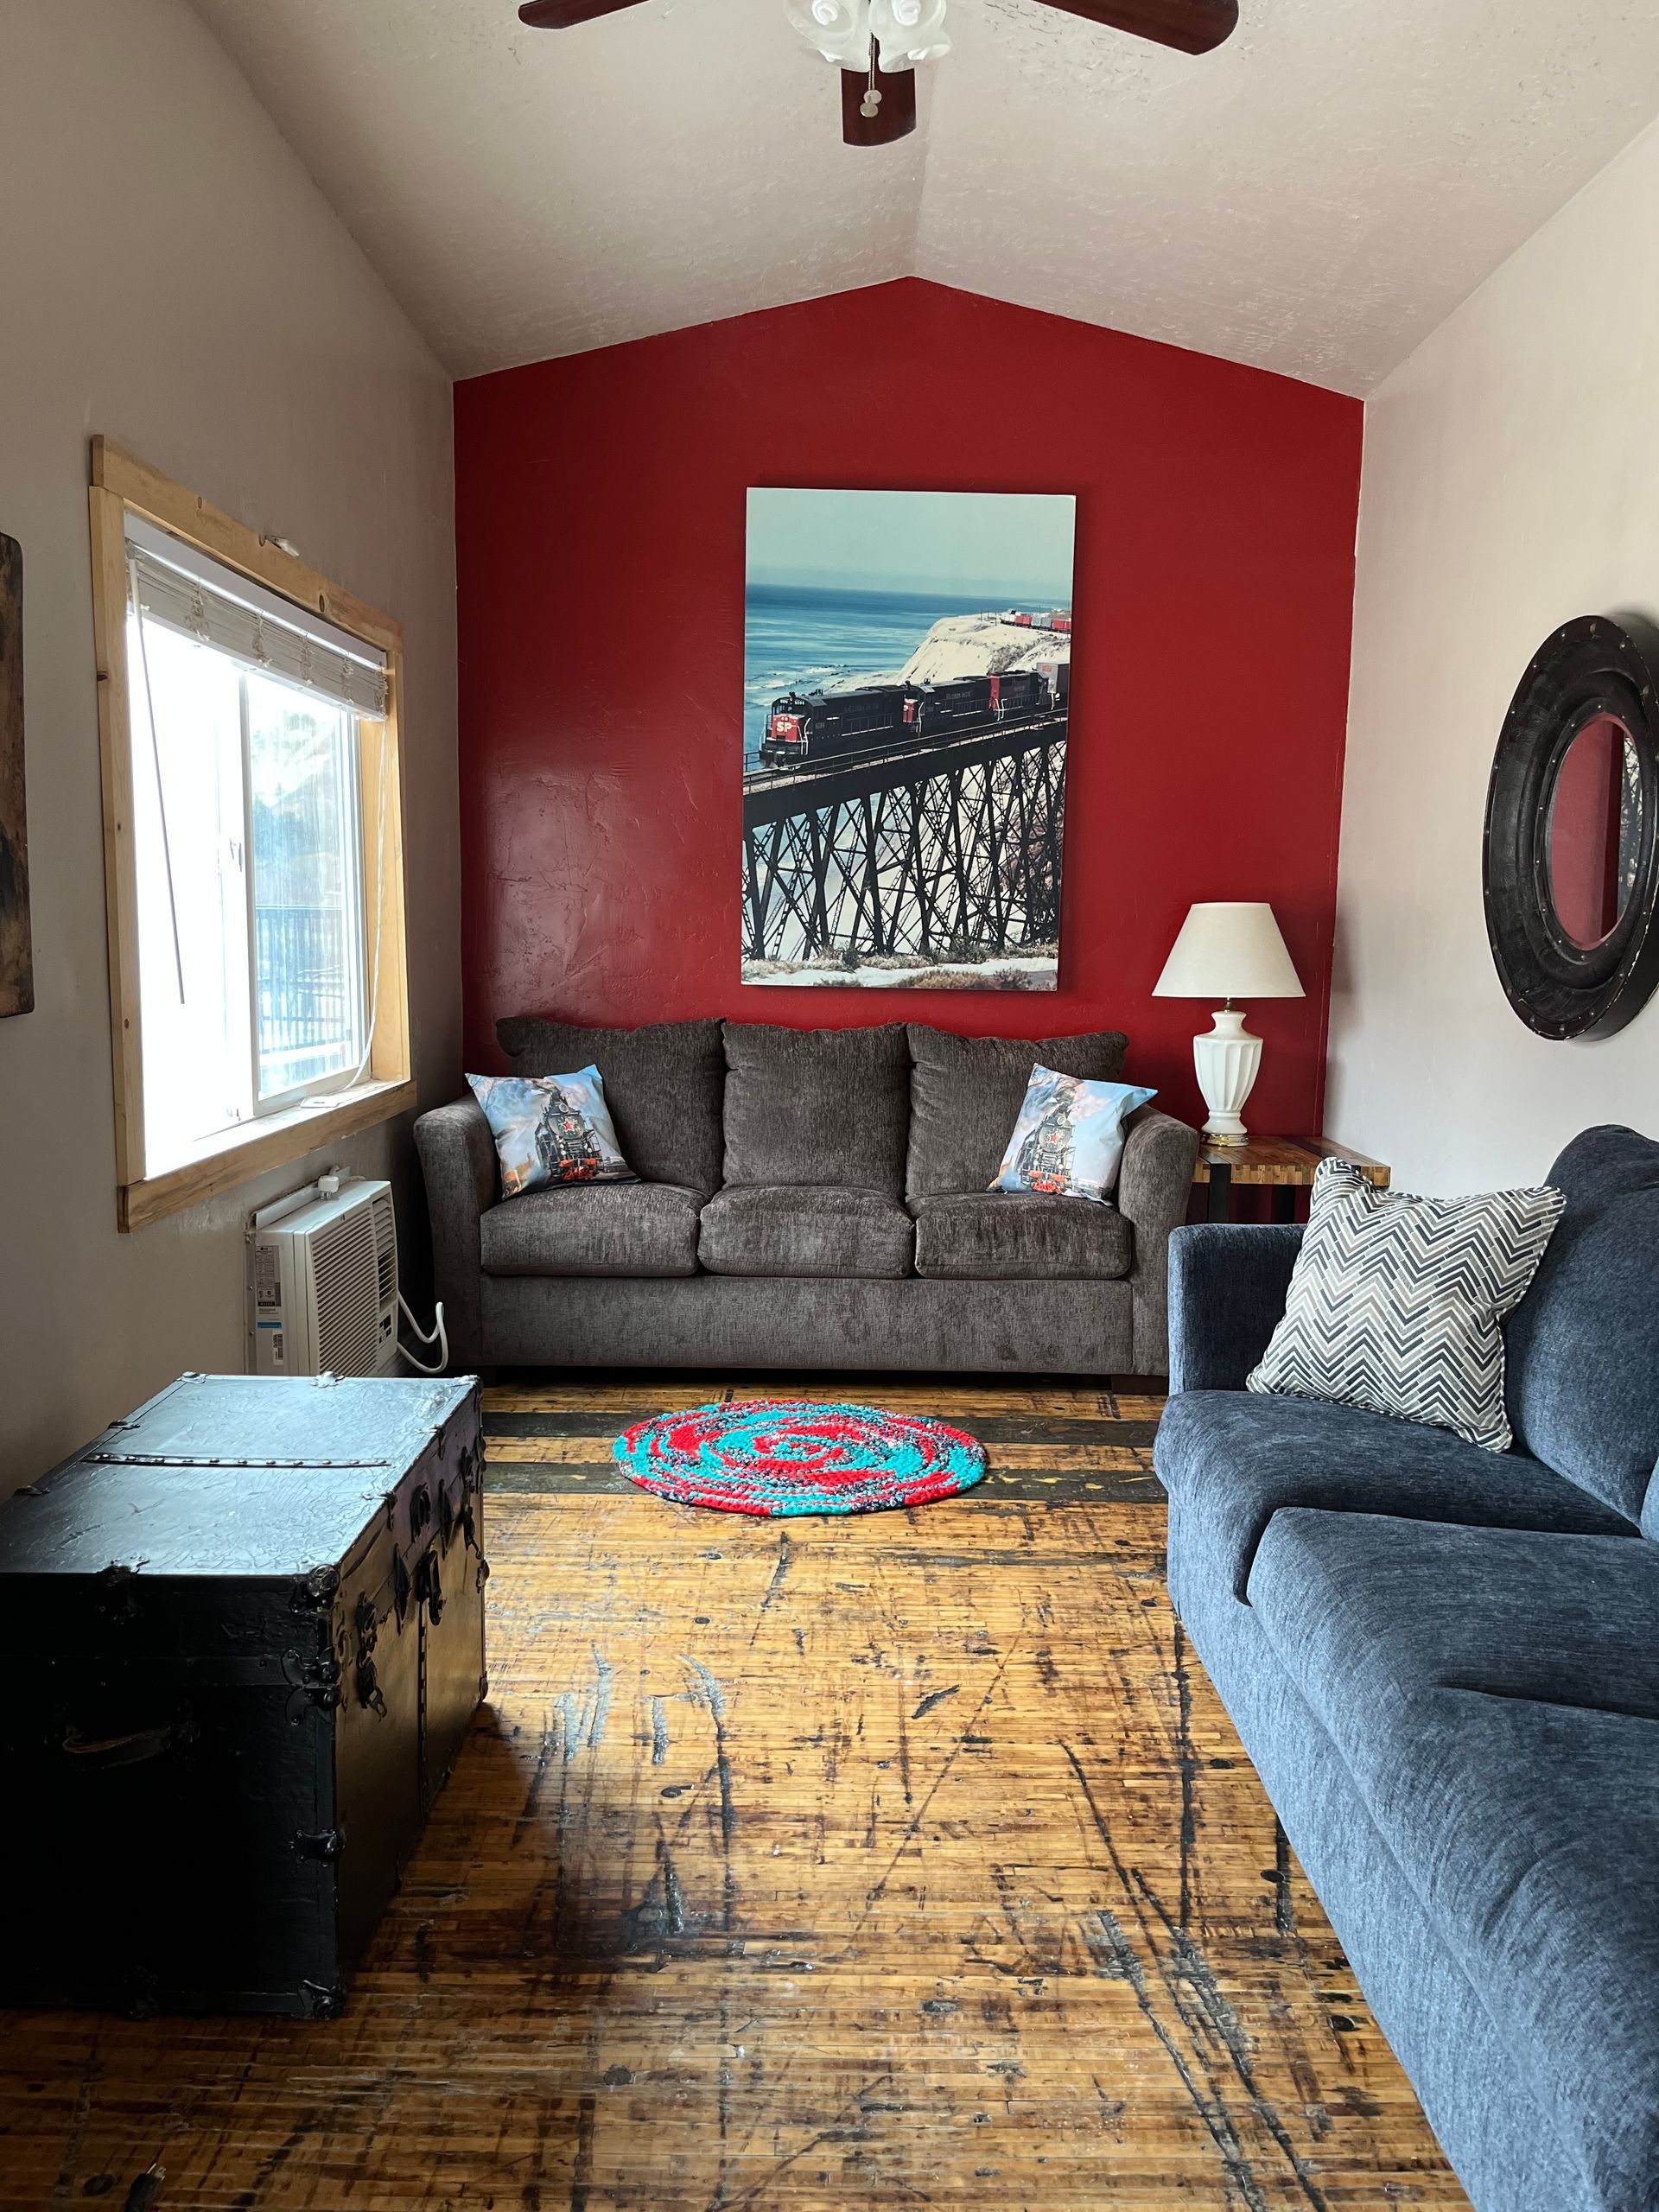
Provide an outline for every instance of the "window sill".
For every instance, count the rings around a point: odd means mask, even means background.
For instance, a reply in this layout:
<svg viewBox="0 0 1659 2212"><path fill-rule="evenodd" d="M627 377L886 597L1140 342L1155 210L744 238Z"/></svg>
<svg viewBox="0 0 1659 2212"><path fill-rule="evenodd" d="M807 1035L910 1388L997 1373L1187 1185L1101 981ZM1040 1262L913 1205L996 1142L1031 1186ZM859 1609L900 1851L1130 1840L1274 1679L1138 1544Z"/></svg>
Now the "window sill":
<svg viewBox="0 0 1659 2212"><path fill-rule="evenodd" d="M417 1093L412 1079L369 1082L340 1095L339 1103L324 1107L296 1107L238 1128L203 1144L187 1160L118 1189L118 1226L125 1233L189 1207L329 1144L384 1122L416 1108Z"/></svg>

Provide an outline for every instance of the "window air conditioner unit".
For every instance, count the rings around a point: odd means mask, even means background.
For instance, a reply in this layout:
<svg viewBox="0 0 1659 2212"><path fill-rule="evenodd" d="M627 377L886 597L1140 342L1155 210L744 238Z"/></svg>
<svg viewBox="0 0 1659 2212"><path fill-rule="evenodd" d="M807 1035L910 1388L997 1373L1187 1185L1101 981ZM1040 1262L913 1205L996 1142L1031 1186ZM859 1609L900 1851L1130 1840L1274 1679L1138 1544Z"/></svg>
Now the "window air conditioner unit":
<svg viewBox="0 0 1659 2212"><path fill-rule="evenodd" d="M397 1372L398 1280L394 1211L389 1182L366 1179L340 1181L330 1176L256 1213L250 1226L249 1370L257 1375L372 1376Z"/></svg>

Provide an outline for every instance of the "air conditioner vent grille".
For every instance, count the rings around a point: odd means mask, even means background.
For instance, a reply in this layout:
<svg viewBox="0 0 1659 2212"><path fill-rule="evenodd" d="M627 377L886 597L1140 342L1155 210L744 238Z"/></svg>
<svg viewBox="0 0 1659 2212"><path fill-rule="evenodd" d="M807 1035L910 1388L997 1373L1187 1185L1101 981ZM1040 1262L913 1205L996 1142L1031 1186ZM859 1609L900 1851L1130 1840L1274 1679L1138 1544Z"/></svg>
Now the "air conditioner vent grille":
<svg viewBox="0 0 1659 2212"><path fill-rule="evenodd" d="M319 1360L322 1370L348 1376L372 1374L375 1366L379 1300L374 1229L370 1209L363 1206L346 1214L316 1232L311 1243Z"/></svg>
<svg viewBox="0 0 1659 2212"><path fill-rule="evenodd" d="M378 1301L383 1308L394 1304L397 1292L397 1280L395 1217L390 1193L382 1192L375 1198L372 1207L375 1238L377 1246Z"/></svg>

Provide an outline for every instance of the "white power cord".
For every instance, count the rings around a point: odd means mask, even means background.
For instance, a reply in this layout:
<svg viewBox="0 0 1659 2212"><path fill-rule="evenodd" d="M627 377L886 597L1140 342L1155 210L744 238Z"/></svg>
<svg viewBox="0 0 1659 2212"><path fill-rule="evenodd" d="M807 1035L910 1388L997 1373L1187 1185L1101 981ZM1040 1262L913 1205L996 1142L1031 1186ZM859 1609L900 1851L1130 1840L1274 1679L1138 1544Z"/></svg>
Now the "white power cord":
<svg viewBox="0 0 1659 2212"><path fill-rule="evenodd" d="M402 1357L420 1373L435 1376L442 1373L449 1363L442 1300L435 1303L434 1330L429 1333L423 1331L416 1318L400 1291L398 1294L398 1304L414 1332L423 1345L429 1346L435 1343L440 1347L435 1364L427 1365L413 1355L400 1339L399 1349Z"/></svg>

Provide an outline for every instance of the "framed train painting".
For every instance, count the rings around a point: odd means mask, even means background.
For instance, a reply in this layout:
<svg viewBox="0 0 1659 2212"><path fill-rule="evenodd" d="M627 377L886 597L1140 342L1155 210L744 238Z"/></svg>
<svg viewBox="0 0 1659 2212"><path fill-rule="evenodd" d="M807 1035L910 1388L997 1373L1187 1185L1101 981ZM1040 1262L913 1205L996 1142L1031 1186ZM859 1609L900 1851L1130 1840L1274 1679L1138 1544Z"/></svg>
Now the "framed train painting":
<svg viewBox="0 0 1659 2212"><path fill-rule="evenodd" d="M1069 495L754 488L748 493L743 737L742 981L760 985L1050 991L1058 987L1071 646L1075 499Z"/></svg>
<svg viewBox="0 0 1659 2212"><path fill-rule="evenodd" d="M22 556L17 541L0 532L0 1017L26 1014L35 1006L25 810L22 660Z"/></svg>

